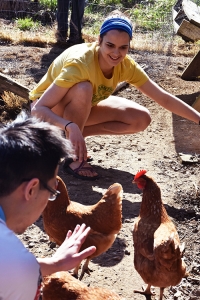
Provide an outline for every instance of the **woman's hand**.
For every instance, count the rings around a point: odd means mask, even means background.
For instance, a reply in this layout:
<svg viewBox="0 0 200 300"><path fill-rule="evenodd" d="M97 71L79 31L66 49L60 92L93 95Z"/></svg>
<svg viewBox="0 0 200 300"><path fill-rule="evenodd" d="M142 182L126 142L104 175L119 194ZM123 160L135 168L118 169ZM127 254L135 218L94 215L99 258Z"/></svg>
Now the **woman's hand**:
<svg viewBox="0 0 200 300"><path fill-rule="evenodd" d="M65 241L63 243L58 249L54 255L50 258L43 258L38 259L41 268L41 272L43 276L44 276L60 271L65 271L70 270L77 266L80 262L92 254L96 251L96 247L92 246L85 249L79 253L81 247L90 231L90 227L86 227L85 223L81 225L77 225L73 232L68 231Z"/></svg>
<svg viewBox="0 0 200 300"><path fill-rule="evenodd" d="M77 159L81 162L84 160L86 161L87 159L87 150L86 146L85 141L81 132L78 126L74 123L70 123L66 128L65 132L66 136L71 142L73 146Z"/></svg>

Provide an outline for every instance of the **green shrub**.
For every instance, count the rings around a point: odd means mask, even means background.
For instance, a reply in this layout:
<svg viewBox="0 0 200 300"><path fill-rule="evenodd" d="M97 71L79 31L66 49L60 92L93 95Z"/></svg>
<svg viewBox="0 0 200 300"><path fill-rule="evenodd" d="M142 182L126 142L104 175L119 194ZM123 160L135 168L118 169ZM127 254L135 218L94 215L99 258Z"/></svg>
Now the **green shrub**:
<svg viewBox="0 0 200 300"><path fill-rule="evenodd" d="M137 24L138 27L147 30L156 30L162 28L163 24L167 22L172 15L172 8L176 1L177 0L157 0L159 1L153 0L140 1L132 0L121 0L123 1L115 0L94 0L93 2L89 1L85 9L85 14L93 14L93 17L97 13L104 17L111 11L117 8L123 11L126 11L130 17L132 21Z"/></svg>
<svg viewBox="0 0 200 300"><path fill-rule="evenodd" d="M37 29L35 28L39 27L39 23L38 21L34 22L32 19L32 18L27 17L23 19L16 19L16 23L17 27L18 28L23 31L34 29Z"/></svg>
<svg viewBox="0 0 200 300"><path fill-rule="evenodd" d="M176 1L172 0L162 0L160 1L155 1L151 4L138 4L131 10L131 14L134 20L140 28L141 27L142 27L149 30L153 30L160 29L163 24L163 23L168 16L172 14L172 8Z"/></svg>
<svg viewBox="0 0 200 300"><path fill-rule="evenodd" d="M42 4L45 9L50 9L51 11L55 11L57 7L57 0L39 0L40 4Z"/></svg>

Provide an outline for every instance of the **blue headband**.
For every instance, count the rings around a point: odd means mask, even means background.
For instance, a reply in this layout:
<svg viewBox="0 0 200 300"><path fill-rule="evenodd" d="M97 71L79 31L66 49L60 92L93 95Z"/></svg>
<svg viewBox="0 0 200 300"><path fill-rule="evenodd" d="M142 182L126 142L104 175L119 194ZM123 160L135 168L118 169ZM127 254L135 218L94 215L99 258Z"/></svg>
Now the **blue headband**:
<svg viewBox="0 0 200 300"><path fill-rule="evenodd" d="M123 18L115 17L116 18L111 18L104 21L101 27L100 31L100 35L101 35L111 30L113 30L117 29L122 30L128 33L128 34L131 40L132 38L132 26L127 20Z"/></svg>

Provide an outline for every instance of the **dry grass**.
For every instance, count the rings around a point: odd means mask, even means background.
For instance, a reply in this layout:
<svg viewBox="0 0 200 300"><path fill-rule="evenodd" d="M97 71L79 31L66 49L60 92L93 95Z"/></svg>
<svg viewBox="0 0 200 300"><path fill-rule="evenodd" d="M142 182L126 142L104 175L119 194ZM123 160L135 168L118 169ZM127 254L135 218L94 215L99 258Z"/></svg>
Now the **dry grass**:
<svg viewBox="0 0 200 300"><path fill-rule="evenodd" d="M189 57L193 57L200 49L200 44L198 43L187 42L187 43L179 36L172 34L167 36L161 31L159 32L137 33L134 34L133 37L131 44L131 48L135 50L142 51L154 52L155 53L171 55L181 55Z"/></svg>
<svg viewBox="0 0 200 300"><path fill-rule="evenodd" d="M15 24L16 23L6 21L2 19L0 19L0 38L1 42L14 44L15 45L28 44L37 46L41 47L45 47L46 45L53 44L56 42L55 37L55 27L45 26L47 27L41 26L36 29L26 30L28 31L23 31L17 28Z"/></svg>
<svg viewBox="0 0 200 300"><path fill-rule="evenodd" d="M131 43L131 48L135 50L141 51L145 51L175 55L182 55L192 57L200 50L200 43L186 43L181 37L170 34L166 36L166 33L162 31L156 32L138 33L134 33L133 39ZM28 31L22 31L17 28L14 23L10 22L0 19L0 37L1 43L6 44L33 46L43 47L52 46L56 43L55 35L57 23L56 22L51 26L41 26L37 29ZM98 36L92 35L88 32L87 28L83 28L83 37L86 42L92 42L96 40Z"/></svg>
<svg viewBox="0 0 200 300"><path fill-rule="evenodd" d="M21 112L22 108L28 110L28 104L29 106L28 100L25 99L16 95L11 92L5 91L0 97L0 121L1 123L5 123L9 121L14 120L20 112Z"/></svg>

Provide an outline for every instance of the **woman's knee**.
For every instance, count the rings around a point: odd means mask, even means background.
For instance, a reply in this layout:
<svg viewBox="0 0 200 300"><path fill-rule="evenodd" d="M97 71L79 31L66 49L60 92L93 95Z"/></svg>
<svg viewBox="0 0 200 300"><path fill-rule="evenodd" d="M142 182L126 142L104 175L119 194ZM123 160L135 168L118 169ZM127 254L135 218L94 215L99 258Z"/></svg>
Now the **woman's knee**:
<svg viewBox="0 0 200 300"><path fill-rule="evenodd" d="M150 124L151 122L151 118L150 113L148 109L144 108L142 112L141 120L142 120L140 127L141 125L141 131L145 130Z"/></svg>
<svg viewBox="0 0 200 300"><path fill-rule="evenodd" d="M76 84L70 88L65 96L61 101L60 104L59 104L62 109L62 112L67 106L67 110L69 110L69 106L72 109L76 109L78 108L80 110L82 108L86 111L91 109L92 98L93 94L93 90L92 86L90 82L81 82Z"/></svg>
<svg viewBox="0 0 200 300"><path fill-rule="evenodd" d="M91 83L87 81L83 82L81 82L76 84L69 90L68 95L69 97L73 99L77 99L78 96L78 101L87 101L89 100L91 104L91 102L93 94L93 88Z"/></svg>
<svg viewBox="0 0 200 300"><path fill-rule="evenodd" d="M137 113L136 115L134 110L134 115L132 115L131 122L133 129L134 132L138 132L143 131L148 127L151 122L151 118L149 110L145 108L140 109L142 110L137 111Z"/></svg>

